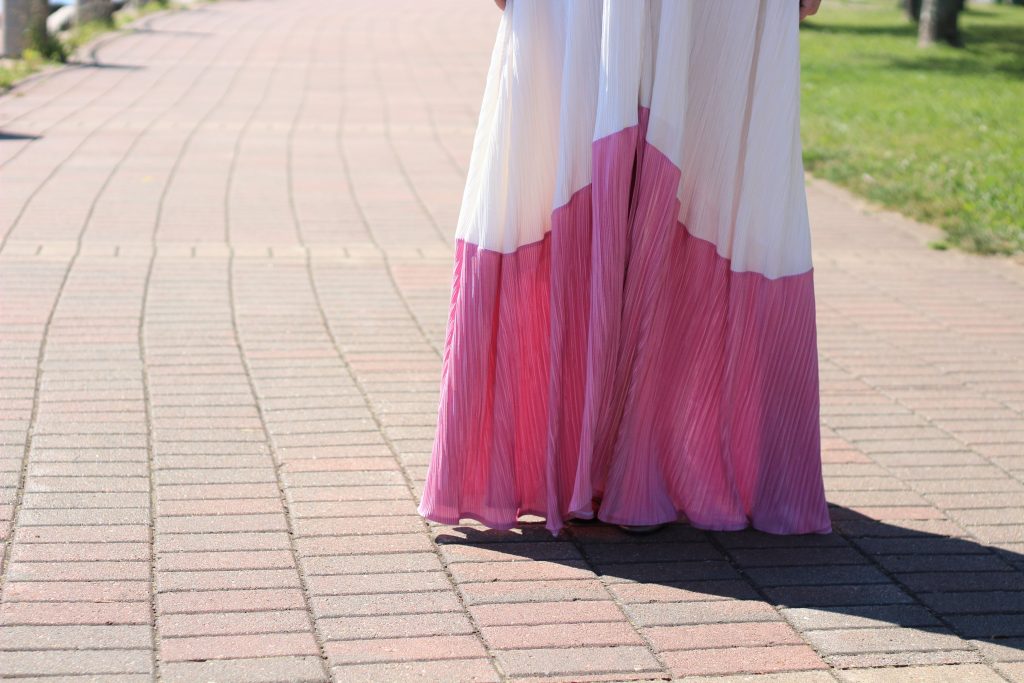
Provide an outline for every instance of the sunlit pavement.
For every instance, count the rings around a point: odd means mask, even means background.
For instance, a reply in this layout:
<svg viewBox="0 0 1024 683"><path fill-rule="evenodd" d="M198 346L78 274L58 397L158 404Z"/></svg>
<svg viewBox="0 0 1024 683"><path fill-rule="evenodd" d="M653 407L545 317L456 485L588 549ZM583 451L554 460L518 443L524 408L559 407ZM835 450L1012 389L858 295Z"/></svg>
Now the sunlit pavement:
<svg viewBox="0 0 1024 683"><path fill-rule="evenodd" d="M810 537L698 532L682 524L641 540L602 526L576 526L556 541L534 522L517 534L427 525L414 512L433 436L456 216L498 11L486 0L228 0L144 19L136 31L101 43L90 63L39 76L0 99L0 536L3 540L0 676L100 681L266 681L661 680L691 676L727 676L724 681L1024 681L1024 266L929 248L927 228L865 208L825 183L810 183L818 312L825 470L836 534Z"/></svg>

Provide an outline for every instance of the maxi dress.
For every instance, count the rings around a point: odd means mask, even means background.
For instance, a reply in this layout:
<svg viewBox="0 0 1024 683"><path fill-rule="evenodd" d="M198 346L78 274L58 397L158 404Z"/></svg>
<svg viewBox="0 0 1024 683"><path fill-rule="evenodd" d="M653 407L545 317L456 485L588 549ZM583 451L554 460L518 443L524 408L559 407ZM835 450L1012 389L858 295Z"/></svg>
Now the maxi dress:
<svg viewBox="0 0 1024 683"><path fill-rule="evenodd" d="M523 515L540 515L553 535L571 518L596 518L614 524L645 525L681 520L707 530L756 529L776 534L828 533L831 529L822 480L815 303L810 235L799 132L800 73L798 0L507 0L493 50L455 238L454 272L444 346L438 423L419 513L445 525L471 518L498 530L516 526Z"/></svg>

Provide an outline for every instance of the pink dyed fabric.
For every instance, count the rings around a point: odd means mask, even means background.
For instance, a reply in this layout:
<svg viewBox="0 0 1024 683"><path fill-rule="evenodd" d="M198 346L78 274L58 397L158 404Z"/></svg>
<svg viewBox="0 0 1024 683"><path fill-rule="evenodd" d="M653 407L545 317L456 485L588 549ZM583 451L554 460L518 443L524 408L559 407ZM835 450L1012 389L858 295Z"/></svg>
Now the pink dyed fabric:
<svg viewBox="0 0 1024 683"><path fill-rule="evenodd" d="M714 245L678 221L681 170L645 140L646 112L640 123L594 142L592 181L552 213L550 231L540 240L503 254L458 239L444 355L438 428L419 512L429 519L450 525L471 518L498 529L515 527L521 514L543 515L548 529L556 535L570 516L596 517L622 524L650 524L681 519L703 529L732 530L750 527L778 534L825 533L831 530L821 475L818 378L813 271L773 278L758 273L735 271Z"/></svg>

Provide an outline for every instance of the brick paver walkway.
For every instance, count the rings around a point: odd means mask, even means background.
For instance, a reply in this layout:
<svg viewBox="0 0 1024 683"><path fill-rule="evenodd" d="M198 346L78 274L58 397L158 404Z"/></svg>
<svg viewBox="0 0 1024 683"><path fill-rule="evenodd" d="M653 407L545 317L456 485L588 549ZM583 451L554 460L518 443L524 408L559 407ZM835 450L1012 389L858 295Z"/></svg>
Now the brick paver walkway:
<svg viewBox="0 0 1024 683"><path fill-rule="evenodd" d="M723 680L842 681L1024 681L1024 268L1002 261L927 249L922 228L863 209L830 186L812 183L827 482L838 534L812 538L697 532L683 525L642 541L603 527L577 527L557 542L535 525L504 535L473 527L428 527L414 512L433 433L456 213L497 13L486 0L229 0L158 17L96 49L96 62L40 77L0 99L0 538L3 546L0 616L0 676L113 681L303 681L622 680L769 672L777 675Z"/></svg>

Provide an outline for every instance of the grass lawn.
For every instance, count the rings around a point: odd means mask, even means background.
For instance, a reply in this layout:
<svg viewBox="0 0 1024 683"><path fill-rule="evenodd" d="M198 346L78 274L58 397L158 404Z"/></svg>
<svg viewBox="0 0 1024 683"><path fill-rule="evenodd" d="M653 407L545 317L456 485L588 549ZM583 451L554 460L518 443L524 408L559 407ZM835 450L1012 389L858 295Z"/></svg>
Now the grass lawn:
<svg viewBox="0 0 1024 683"><path fill-rule="evenodd" d="M57 57L47 58L41 55L38 50L27 48L21 59L0 59L0 94L21 80L45 67L59 65L61 60L98 36L109 31L118 30L139 17L171 6L170 0L150 0L140 8L127 7L115 13L110 22L97 20L77 25L57 36L63 56L59 59Z"/></svg>
<svg viewBox="0 0 1024 683"><path fill-rule="evenodd" d="M21 59L0 59L0 94L17 82L43 68L49 62L33 50L27 50Z"/></svg>
<svg viewBox="0 0 1024 683"><path fill-rule="evenodd" d="M806 169L881 204L945 229L948 240L935 246L955 245L978 252L1024 252L1024 6L970 4L960 18L966 49L939 45L924 50L916 47L916 29L896 7L896 0L824 0L818 15L805 21L801 31L802 69L802 131Z"/></svg>

